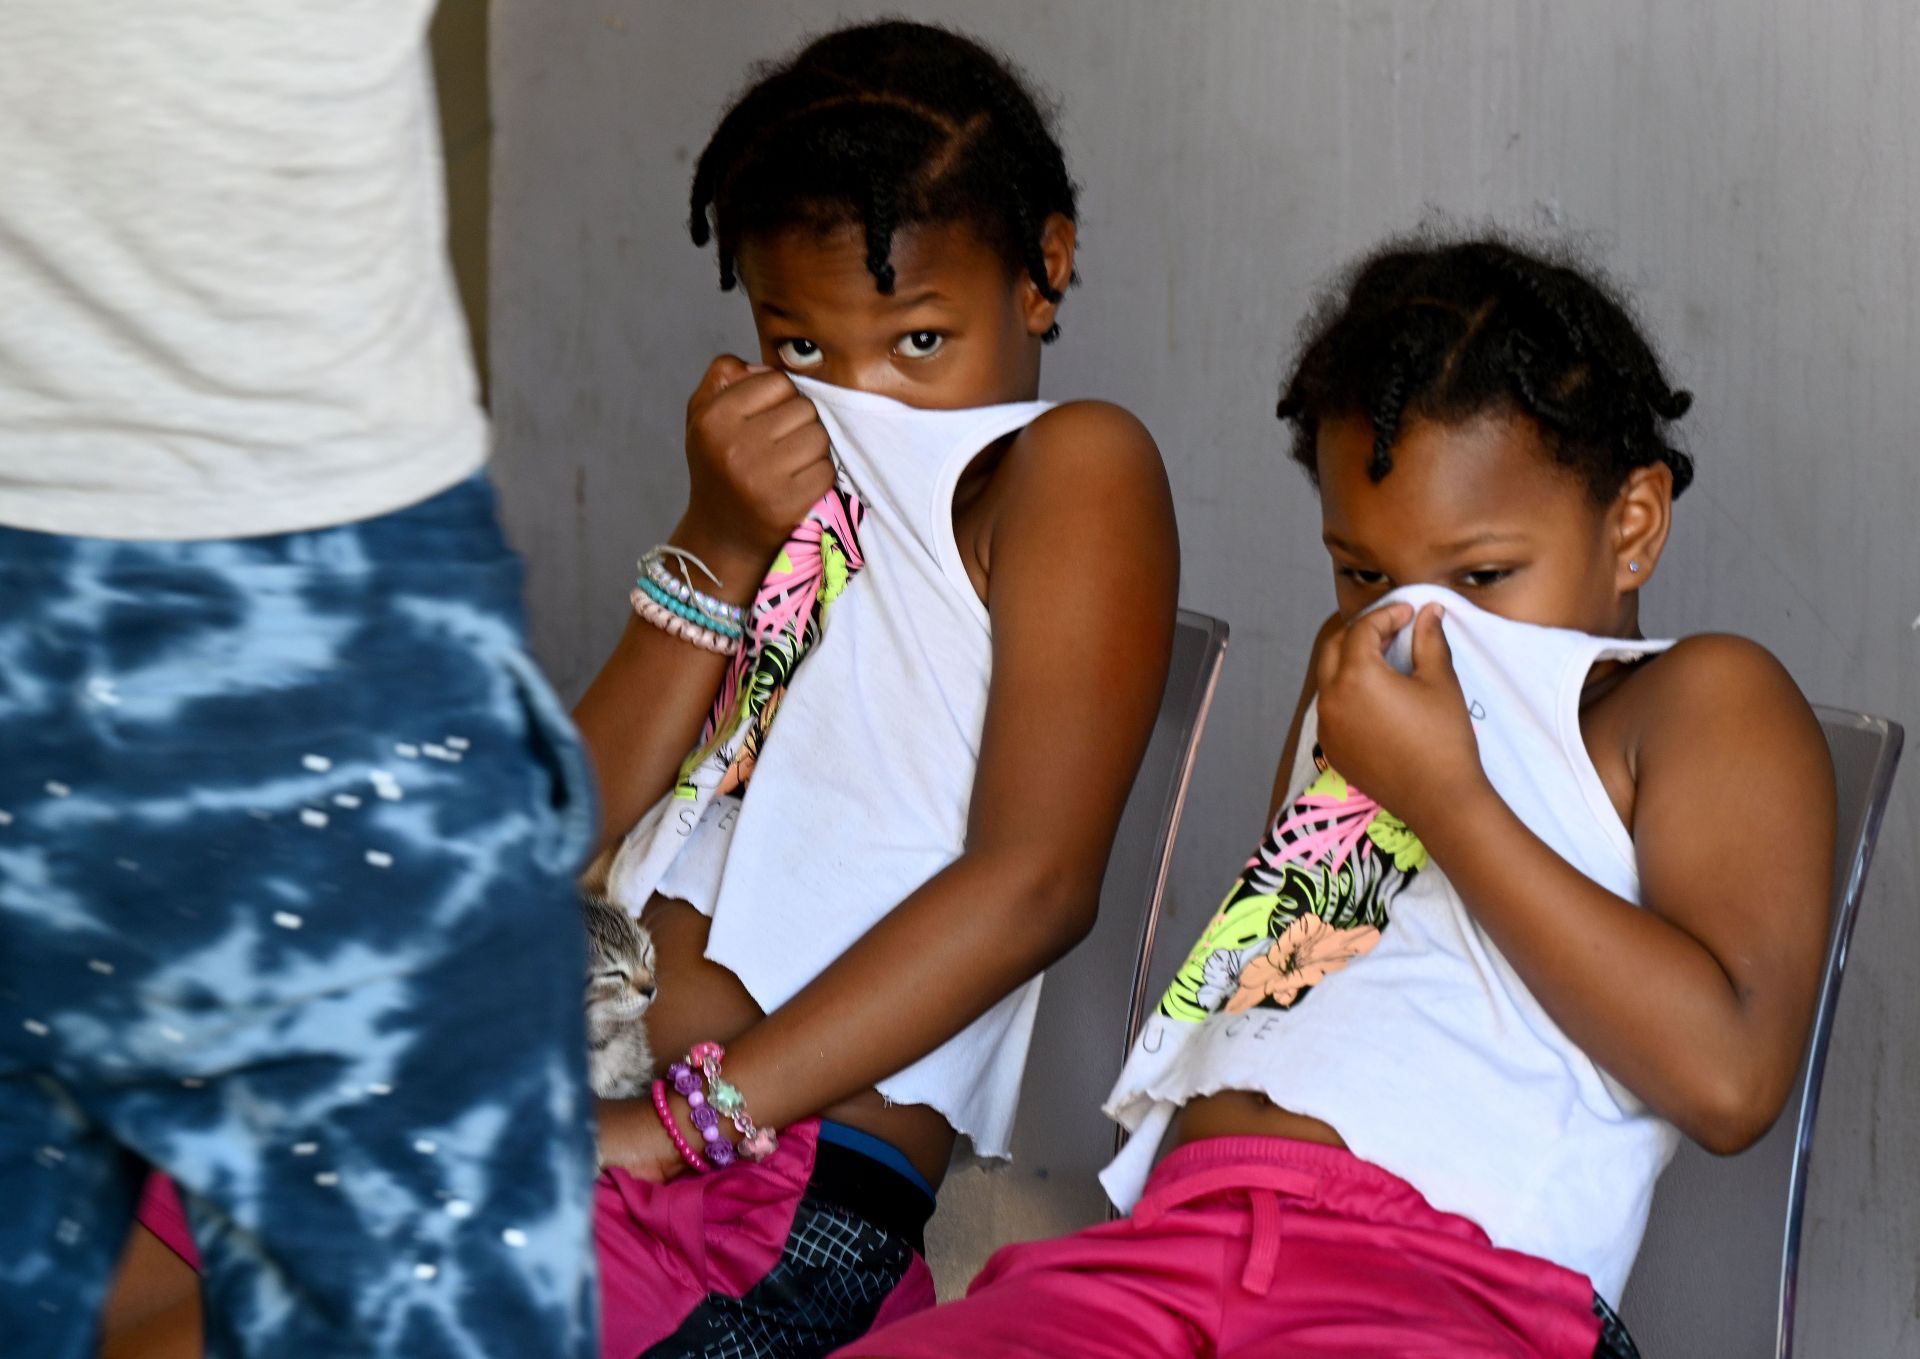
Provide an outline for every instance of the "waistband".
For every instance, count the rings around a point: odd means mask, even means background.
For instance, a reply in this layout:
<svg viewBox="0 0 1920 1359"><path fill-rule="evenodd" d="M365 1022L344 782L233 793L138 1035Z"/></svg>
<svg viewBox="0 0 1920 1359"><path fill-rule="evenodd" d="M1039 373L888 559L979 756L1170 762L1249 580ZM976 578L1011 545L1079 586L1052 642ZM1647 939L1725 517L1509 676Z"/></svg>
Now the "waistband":
<svg viewBox="0 0 1920 1359"><path fill-rule="evenodd" d="M907 1242L920 1256L925 1254L924 1233L935 1207L935 1198L926 1181L895 1146L860 1130L822 1119L813 1164L805 1191L808 1197L834 1205Z"/></svg>
<svg viewBox="0 0 1920 1359"><path fill-rule="evenodd" d="M1345 1149L1288 1138L1257 1135L1235 1135L1199 1139L1176 1148L1155 1167L1132 1216L1146 1225L1175 1207L1212 1195L1259 1189L1305 1201L1335 1200L1341 1215L1386 1223L1412 1224L1487 1245L1486 1233L1468 1218L1434 1208L1413 1184Z"/></svg>
<svg viewBox="0 0 1920 1359"><path fill-rule="evenodd" d="M405 508L356 522L313 530L214 540L126 540L55 534L0 525L0 568L94 569L130 574L145 571L207 570L242 574L268 568L298 568L306 570L366 570L387 567L466 567L516 562L499 527L495 493L485 473L477 473L447 489Z"/></svg>
<svg viewBox="0 0 1920 1359"><path fill-rule="evenodd" d="M861 1154L894 1170L904 1177L930 1201L936 1198L935 1190L904 1153L892 1144L874 1135L849 1125L823 1119L819 1125L818 1138L823 1143L831 1143Z"/></svg>
<svg viewBox="0 0 1920 1359"><path fill-rule="evenodd" d="M1493 1286L1539 1296L1550 1305L1533 1323L1565 1334L1568 1353L1590 1351L1597 1329L1594 1291L1587 1278L1553 1261L1495 1247L1484 1231L1467 1218L1436 1209L1409 1182L1345 1149L1280 1137L1243 1135L1201 1139L1174 1149L1155 1169L1130 1219L1141 1229L1150 1228L1158 1218L1201 1199L1231 1196L1244 1204L1247 1251L1239 1283L1246 1292L1265 1296L1276 1280L1287 1216L1296 1213L1326 1214L1343 1221L1342 1231L1394 1229L1433 1238L1449 1238L1480 1253ZM1381 1244L1391 1246L1395 1237L1386 1235ZM1550 1335L1529 1331L1538 1340Z"/></svg>

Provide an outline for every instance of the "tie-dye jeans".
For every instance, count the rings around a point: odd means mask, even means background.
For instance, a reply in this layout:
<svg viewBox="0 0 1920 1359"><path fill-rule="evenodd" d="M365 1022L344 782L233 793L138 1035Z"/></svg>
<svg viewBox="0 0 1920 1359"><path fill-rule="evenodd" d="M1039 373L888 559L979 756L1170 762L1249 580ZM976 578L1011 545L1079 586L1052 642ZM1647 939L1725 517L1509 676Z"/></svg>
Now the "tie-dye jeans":
<svg viewBox="0 0 1920 1359"><path fill-rule="evenodd" d="M502 542L487 485L478 478L406 511L336 529L225 542L133 544L0 530L0 1338L6 1353L60 1359L90 1354L105 1283L128 1229L145 1161L180 1183L205 1261L209 1355L595 1356L592 1161L581 995L583 932L570 884L593 820L588 770L564 715L522 648L516 560Z"/></svg>

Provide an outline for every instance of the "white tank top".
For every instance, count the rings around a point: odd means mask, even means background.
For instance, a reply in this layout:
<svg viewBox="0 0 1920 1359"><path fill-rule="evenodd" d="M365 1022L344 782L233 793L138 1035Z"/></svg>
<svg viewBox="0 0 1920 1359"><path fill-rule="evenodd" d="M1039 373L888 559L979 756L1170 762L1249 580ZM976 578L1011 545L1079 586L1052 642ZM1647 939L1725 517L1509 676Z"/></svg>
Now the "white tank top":
<svg viewBox="0 0 1920 1359"><path fill-rule="evenodd" d="M326 527L400 508L452 485L483 463L488 434L447 257L440 146L426 40L433 0L137 0L0 0L0 524L50 532L125 538L217 538Z"/></svg>
<svg viewBox="0 0 1920 1359"><path fill-rule="evenodd" d="M1123 1209L1137 1200L1161 1139L1178 1107L1198 1095L1229 1089L1259 1091L1280 1107L1330 1123L1357 1156L1410 1181L1435 1207L1475 1220L1498 1246L1524 1251L1587 1275L1603 1298L1618 1301L1643 1232L1654 1183L1676 1146L1678 1134L1596 1065L1556 1027L1404 825L1327 767L1316 746L1317 711L1308 709L1290 785L1297 790L1142 1031L1106 1108L1135 1134L1101 1179ZM1640 887L1632 843L1588 755L1579 724L1581 686L1596 661L1647 656L1671 644L1596 636L1505 621L1438 587L1408 587L1388 598L1446 604L1445 629L1489 781L1520 819L1561 857L1605 889L1638 904ZM1412 630L1403 629L1388 657L1405 672Z"/></svg>
<svg viewBox="0 0 1920 1359"><path fill-rule="evenodd" d="M1031 423L1050 403L1031 402L961 410L921 410L885 398L795 378L828 429L841 475L841 501L864 509L833 514L834 534L858 539L830 550L831 599L816 641L790 673L769 682L764 736L753 727L709 756L628 835L609 873L612 897L638 912L654 892L687 901L712 919L706 956L733 971L765 1012L785 1003L915 890L953 862L963 850L992 667L990 621L960 558L951 519L955 486L964 469L992 442ZM930 1105L985 1156L1005 1156L1039 993L1038 977L1007 996L946 1043L877 1086L894 1103Z"/></svg>

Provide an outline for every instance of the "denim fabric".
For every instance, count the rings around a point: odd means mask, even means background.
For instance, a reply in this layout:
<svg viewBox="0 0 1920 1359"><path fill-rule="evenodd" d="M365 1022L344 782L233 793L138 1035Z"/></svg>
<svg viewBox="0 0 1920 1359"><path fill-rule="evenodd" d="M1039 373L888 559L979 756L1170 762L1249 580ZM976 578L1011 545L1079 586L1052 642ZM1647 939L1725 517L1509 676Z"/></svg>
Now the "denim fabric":
<svg viewBox="0 0 1920 1359"><path fill-rule="evenodd" d="M220 542L140 544L0 530L0 1204L0 1334L7 1352L61 1359L91 1354L97 1310L128 1224L144 1160L177 1180L205 1261L209 1355L592 1356L596 1350L590 1220L593 1167L581 1000L583 934L570 883L593 825L589 776L572 728L522 648L518 564L500 538L487 485L478 478L403 512L331 530Z"/></svg>

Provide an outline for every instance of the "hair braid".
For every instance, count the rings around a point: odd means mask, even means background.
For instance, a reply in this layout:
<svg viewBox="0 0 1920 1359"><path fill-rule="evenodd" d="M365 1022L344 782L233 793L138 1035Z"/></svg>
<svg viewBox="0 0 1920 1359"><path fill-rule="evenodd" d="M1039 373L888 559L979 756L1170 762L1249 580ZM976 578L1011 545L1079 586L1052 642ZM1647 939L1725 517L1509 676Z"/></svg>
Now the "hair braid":
<svg viewBox="0 0 1920 1359"><path fill-rule="evenodd" d="M881 294L892 294L897 276L890 257L897 208L895 186L891 180L876 169L868 178L864 219L867 254L866 264Z"/></svg>
<svg viewBox="0 0 1920 1359"><path fill-rule="evenodd" d="M722 288L735 286L737 249L743 237L798 226L855 226L864 237L866 266L883 294L896 286L891 247L900 230L920 224L967 223L1015 270L1028 276L1050 302L1062 300L1046 269L1045 223L1056 214L1075 220L1078 196L1044 107L1012 64L970 39L943 28L895 20L841 28L816 39L787 60L757 68L754 83L725 114L699 158L691 186L689 234L696 246L714 241Z"/></svg>
<svg viewBox="0 0 1920 1359"><path fill-rule="evenodd" d="M995 111L997 126L1016 143L1039 149L1013 195L1017 229L1029 277L1048 301L1059 302L1065 294L1053 285L1045 262L1040 223L1036 220L1030 193L1036 189L1039 202L1073 201L1075 190L1065 165L1064 153L1053 138L1038 106L1018 88L1003 82L989 82L983 93Z"/></svg>
<svg viewBox="0 0 1920 1359"><path fill-rule="evenodd" d="M1367 470L1370 479L1377 483L1392 469L1391 451L1400 433L1407 403L1414 386L1412 369L1420 356L1411 342L1394 344L1367 411L1375 435Z"/></svg>
<svg viewBox="0 0 1920 1359"><path fill-rule="evenodd" d="M1391 469L1391 450L1412 417L1456 422L1501 409L1533 419L1555 460L1581 476L1596 500L1611 500L1632 470L1660 463L1670 468L1676 496L1692 482L1692 460L1670 441L1669 427L1691 407L1691 394L1671 386L1658 357L1624 304L1598 275L1572 261L1488 237L1438 242L1416 239L1391 242L1364 260L1322 301L1309 321L1304 345L1276 410L1294 429L1292 456L1315 477L1319 426L1329 415L1360 414L1370 421L1375 437L1367 471L1377 480Z"/></svg>

